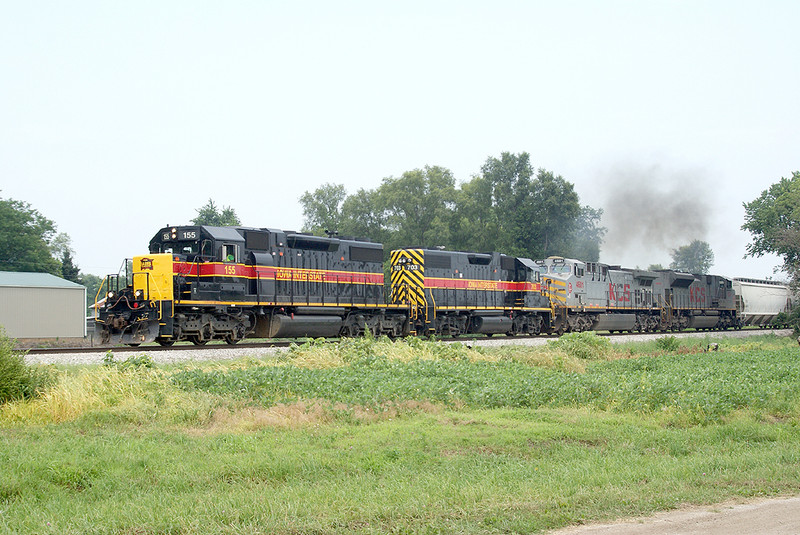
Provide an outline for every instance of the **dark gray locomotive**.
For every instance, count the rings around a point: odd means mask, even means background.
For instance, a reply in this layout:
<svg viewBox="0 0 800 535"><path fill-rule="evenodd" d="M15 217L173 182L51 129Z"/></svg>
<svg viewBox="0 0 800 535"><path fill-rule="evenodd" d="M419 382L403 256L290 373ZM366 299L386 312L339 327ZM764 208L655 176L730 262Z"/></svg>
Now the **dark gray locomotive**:
<svg viewBox="0 0 800 535"><path fill-rule="evenodd" d="M549 299L542 290L539 267L528 259L512 257L498 253L483 254L424 249L403 249L392 252L391 298L393 303L413 306L414 313L411 324L413 332L453 335L471 333L494 334L537 334L548 331L551 312Z"/></svg>

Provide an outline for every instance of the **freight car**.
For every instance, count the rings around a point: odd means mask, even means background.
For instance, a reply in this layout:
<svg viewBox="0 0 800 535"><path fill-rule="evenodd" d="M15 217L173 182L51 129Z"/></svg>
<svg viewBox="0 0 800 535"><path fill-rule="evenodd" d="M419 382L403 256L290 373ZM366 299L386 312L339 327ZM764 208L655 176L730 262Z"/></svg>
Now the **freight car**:
<svg viewBox="0 0 800 535"><path fill-rule="evenodd" d="M407 315L405 307L386 305L384 300L383 245L364 240L329 238L265 228L197 226L164 227L150 241L149 254L134 257L125 276L108 276L104 286L106 297L96 309L103 343L124 343L132 345L154 341L166 346L185 339L201 346L214 338L233 344L247 336L272 337L359 335L368 330L375 335L399 336L407 332Z"/></svg>
<svg viewBox="0 0 800 535"><path fill-rule="evenodd" d="M735 306L743 325L765 327L773 324L780 313L789 311L791 307L791 295L789 287L776 281L761 280L745 278L735 278L732 283L736 296Z"/></svg>

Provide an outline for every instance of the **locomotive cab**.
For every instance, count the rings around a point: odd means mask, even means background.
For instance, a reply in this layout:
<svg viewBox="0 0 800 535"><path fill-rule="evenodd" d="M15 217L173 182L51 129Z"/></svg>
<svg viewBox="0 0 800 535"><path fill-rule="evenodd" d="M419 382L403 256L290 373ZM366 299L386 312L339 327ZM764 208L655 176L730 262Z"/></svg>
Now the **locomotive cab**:
<svg viewBox="0 0 800 535"><path fill-rule="evenodd" d="M244 240L239 232L229 227L195 226L191 227L167 227L160 230L150 241L149 247L150 253L164 253L171 254L178 262L241 262L244 255Z"/></svg>

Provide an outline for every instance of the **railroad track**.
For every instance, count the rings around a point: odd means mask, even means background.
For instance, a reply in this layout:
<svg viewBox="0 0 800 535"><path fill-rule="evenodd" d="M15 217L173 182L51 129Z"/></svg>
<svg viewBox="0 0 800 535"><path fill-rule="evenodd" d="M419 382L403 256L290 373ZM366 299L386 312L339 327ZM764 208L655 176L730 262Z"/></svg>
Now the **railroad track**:
<svg viewBox="0 0 800 535"><path fill-rule="evenodd" d="M297 339L266 342L245 342L233 345L222 343L211 343L204 345L185 344L168 346L161 346L156 344L132 347L128 346L102 346L34 348L20 348L16 351L24 351L31 355L64 354L95 353L110 351L117 353L157 352L166 351L196 351L230 349L256 349L288 347L292 344L302 344L309 339ZM553 334L546 335L506 337L508 336L452 337L445 337L436 339L444 342L453 342L457 341L466 343L492 340L497 341L507 340L511 342L516 341L536 339L548 340L558 338ZM733 332L729 330L709 331L699 331L685 330L687 331L647 333L618 333L598 332L597 336L610 337L649 335L665 336L683 333L688 334L705 334ZM744 331L750 331L754 334L764 334L781 330L777 329L744 329ZM328 342L335 342L342 339L332 337Z"/></svg>

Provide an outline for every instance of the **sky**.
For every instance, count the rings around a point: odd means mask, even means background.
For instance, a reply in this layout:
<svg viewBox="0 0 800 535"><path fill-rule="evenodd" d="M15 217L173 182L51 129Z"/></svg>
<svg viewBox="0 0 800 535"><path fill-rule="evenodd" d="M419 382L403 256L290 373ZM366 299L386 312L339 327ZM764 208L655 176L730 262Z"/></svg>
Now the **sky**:
<svg viewBox="0 0 800 535"><path fill-rule="evenodd" d="M602 223L608 230L600 261L632 267L671 262L670 251L695 239L707 240L715 254L713 272L729 276L774 277L775 256L742 259L752 235L739 229L744 222L743 203L756 199L770 185L800 169L800 48L797 44L800 1L466 1L205 1L73 2L0 0L0 197L26 201L71 237L77 264L84 273L116 273L124 258L146 252L149 239L164 225L187 224L208 199L235 209L244 225L299 230L304 222L299 197L325 183L344 184L349 193L378 187L382 179L429 165L447 167L461 183L476 175L487 158L506 152L529 152L532 163L574 183L582 204L605 209Z"/></svg>

